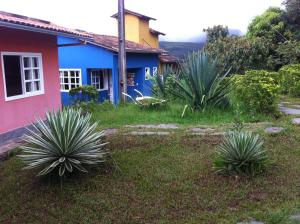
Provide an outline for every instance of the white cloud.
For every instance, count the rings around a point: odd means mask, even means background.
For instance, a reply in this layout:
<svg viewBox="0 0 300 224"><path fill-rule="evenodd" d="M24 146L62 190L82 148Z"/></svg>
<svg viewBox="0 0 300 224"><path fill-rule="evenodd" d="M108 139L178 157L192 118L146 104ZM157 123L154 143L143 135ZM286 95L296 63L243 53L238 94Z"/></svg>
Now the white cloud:
<svg viewBox="0 0 300 224"><path fill-rule="evenodd" d="M204 28L218 24L228 25L230 28L239 29L243 32L246 32L247 26L251 20L257 15L261 14L264 10L271 6L281 6L282 0L192 0L125 0L126 8L157 18L157 21L150 22L152 27L167 34L166 38L183 40L193 36L199 35ZM0 0L1 10L47 20L63 26L85 30L103 34L111 34L115 35L117 31L117 25L114 19L109 17L113 14L117 12L117 0L25 0Z"/></svg>

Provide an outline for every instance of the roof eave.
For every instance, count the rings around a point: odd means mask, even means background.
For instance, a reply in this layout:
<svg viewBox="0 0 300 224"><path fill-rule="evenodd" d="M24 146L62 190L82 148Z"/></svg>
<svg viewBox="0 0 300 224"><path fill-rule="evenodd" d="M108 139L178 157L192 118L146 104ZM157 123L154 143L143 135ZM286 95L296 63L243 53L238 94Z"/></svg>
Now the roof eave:
<svg viewBox="0 0 300 224"><path fill-rule="evenodd" d="M17 29L27 31L35 32L40 33L57 36L63 36L73 38L78 38L89 39L91 38L87 36L83 36L70 33L62 32L51 30L46 29L42 28L28 26L26 25L18 24L2 21L0 21L0 26L3 26L9 28Z"/></svg>

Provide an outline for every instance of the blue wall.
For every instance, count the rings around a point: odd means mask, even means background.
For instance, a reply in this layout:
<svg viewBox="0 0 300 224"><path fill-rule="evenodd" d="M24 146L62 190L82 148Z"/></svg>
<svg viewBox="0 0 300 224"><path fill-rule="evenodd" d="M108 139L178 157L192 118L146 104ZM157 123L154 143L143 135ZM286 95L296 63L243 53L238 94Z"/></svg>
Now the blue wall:
<svg viewBox="0 0 300 224"><path fill-rule="evenodd" d="M120 87L119 83L118 66L118 56L113 52L97 46L86 44L88 45L83 45L63 47L59 47L58 51L59 57L59 67L62 69L81 69L82 81L83 85L90 85L90 76L88 73L89 69L112 69L113 93L114 97L113 98L115 105L119 102ZM135 76L135 87L128 87L128 93L135 97L136 93L132 90L135 88L142 92L145 95L151 95L151 83L149 80L145 80L145 67L149 67L152 75L153 67L158 67L158 54L139 54L127 53L127 69L135 69L137 72ZM78 41L70 38L62 37L58 37L58 44L63 44L78 43ZM62 92L62 101L64 105L69 105L73 102L69 96L68 92ZM108 91L99 91L99 101L109 100L109 96Z"/></svg>

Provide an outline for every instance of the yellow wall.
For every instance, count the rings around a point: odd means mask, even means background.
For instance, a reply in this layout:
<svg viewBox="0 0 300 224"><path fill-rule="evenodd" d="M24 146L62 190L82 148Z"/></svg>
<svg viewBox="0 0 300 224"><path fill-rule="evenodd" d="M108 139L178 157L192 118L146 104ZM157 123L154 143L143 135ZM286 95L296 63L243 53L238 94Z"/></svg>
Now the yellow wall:
<svg viewBox="0 0 300 224"><path fill-rule="evenodd" d="M125 34L126 40L127 40L142 44L149 47L158 48L159 46L158 35L153 35L150 31L149 25L149 21L142 20L135 16L130 14L126 14L125 17Z"/></svg>
<svg viewBox="0 0 300 224"><path fill-rule="evenodd" d="M135 16L128 14L126 14L125 17L125 36L126 40L132 41L138 43L139 43L140 38L138 37L140 36L139 31L140 31L139 26L139 18Z"/></svg>

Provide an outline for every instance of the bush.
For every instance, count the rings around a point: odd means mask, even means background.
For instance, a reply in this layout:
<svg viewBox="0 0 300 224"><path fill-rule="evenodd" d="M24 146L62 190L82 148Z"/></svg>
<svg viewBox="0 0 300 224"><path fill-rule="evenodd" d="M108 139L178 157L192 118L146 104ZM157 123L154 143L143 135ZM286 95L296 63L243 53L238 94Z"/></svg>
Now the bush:
<svg viewBox="0 0 300 224"><path fill-rule="evenodd" d="M294 87L291 87L289 92L291 96L296 97L300 97L300 81L296 82L293 86Z"/></svg>
<svg viewBox="0 0 300 224"><path fill-rule="evenodd" d="M233 90L231 98L234 105L240 108L240 110L249 112L254 113L272 113L277 110L277 106L276 102L278 97L279 88L280 88L279 84L278 74L274 72L270 72L262 70L249 70L251 71L246 71L245 75L237 76L233 78L234 83L233 86Z"/></svg>
<svg viewBox="0 0 300 224"><path fill-rule="evenodd" d="M82 86L80 86L76 88L71 89L69 92L70 95L73 99L73 104L76 108L80 108L81 109L83 114L89 113L94 111L95 107L95 102L97 102L99 93L98 92L96 88L97 87L86 85Z"/></svg>
<svg viewBox="0 0 300 224"><path fill-rule="evenodd" d="M279 72L281 79L281 83L282 91L285 95L286 94L294 95L298 91L294 91L296 90L298 85L299 85L300 79L300 64L290 64L292 65L287 65L283 67L279 70Z"/></svg>
<svg viewBox="0 0 300 224"><path fill-rule="evenodd" d="M42 119L37 120L37 124L33 124L34 130L28 130L29 134L26 135L24 139L29 145L21 147L24 153L20 157L26 165L25 169L29 169L38 168L42 169L37 175L45 175L50 173L56 171L60 177L64 176L68 171L70 173L76 170L87 172L86 166L95 165L104 162L108 151L103 147L108 143L101 143L105 132L97 132L98 123L91 123L91 114L83 116L80 110L70 109L71 108L60 111L48 113L46 115L46 123Z"/></svg>
<svg viewBox="0 0 300 224"><path fill-rule="evenodd" d="M233 131L226 134L223 141L218 149L217 156L214 161L214 168L218 174L227 175L240 175L242 174L253 175L264 170L266 165L267 160L267 156L265 151L263 148L263 142L258 135L254 134L250 132L240 131Z"/></svg>
<svg viewBox="0 0 300 224"><path fill-rule="evenodd" d="M258 38L234 37L228 37L220 39L212 43L207 44L204 49L208 54L214 58L218 58L218 68L221 74L226 73L230 67L233 74L244 74L245 71L253 69L273 69L273 61L269 59L273 46L269 41L264 38L256 37Z"/></svg>

